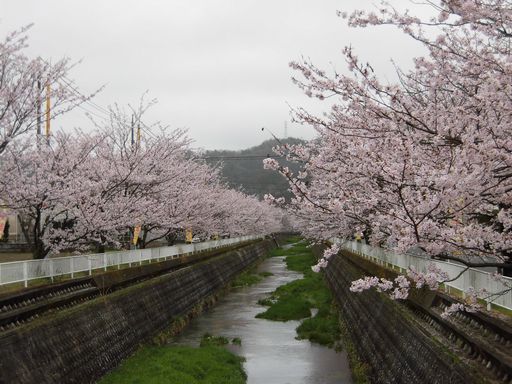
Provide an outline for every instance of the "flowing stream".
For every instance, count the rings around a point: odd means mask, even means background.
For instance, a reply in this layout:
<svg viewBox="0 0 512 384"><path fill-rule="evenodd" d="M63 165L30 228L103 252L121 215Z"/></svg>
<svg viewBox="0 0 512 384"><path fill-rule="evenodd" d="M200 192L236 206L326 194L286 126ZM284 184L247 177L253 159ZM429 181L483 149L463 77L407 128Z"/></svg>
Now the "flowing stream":
<svg viewBox="0 0 512 384"><path fill-rule="evenodd" d="M264 311L265 307L257 304L258 300L265 297L279 286L302 277L300 273L288 270L283 257L274 257L265 260L258 268L258 272L268 271L274 274L265 278L259 283L249 287L234 289L223 298L211 309L192 321L182 334L172 339L171 344L197 346L202 336L206 333L231 339L238 337L242 342L240 346L231 344L227 347L233 352L246 358L244 366L248 376L247 384L329 384L352 383L347 357L344 352L337 353L332 349L311 343L307 340L296 340L295 328L299 325L300 321L281 322L255 318L256 314Z"/></svg>

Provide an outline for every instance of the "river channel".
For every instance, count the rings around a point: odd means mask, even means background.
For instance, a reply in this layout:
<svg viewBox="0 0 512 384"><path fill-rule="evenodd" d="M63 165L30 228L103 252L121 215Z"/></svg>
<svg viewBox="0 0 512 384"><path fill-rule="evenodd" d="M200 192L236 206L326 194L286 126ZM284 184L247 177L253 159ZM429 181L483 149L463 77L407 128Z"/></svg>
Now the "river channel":
<svg viewBox="0 0 512 384"><path fill-rule="evenodd" d="M244 367L248 377L247 384L329 384L352 383L347 357L344 352L337 353L333 350L304 340L296 340L295 328L299 325L300 321L281 322L254 318L257 314L264 311L265 307L257 304L258 300L265 297L279 286L302 277L300 273L288 270L283 257L272 257L259 264L258 272L267 271L273 274L254 286L235 289L225 296L211 309L192 321L182 333L169 342L173 345L198 346L202 336L207 333L217 336L224 336L230 339L237 337L243 341L240 346L230 344L228 348L233 352L245 358Z"/></svg>

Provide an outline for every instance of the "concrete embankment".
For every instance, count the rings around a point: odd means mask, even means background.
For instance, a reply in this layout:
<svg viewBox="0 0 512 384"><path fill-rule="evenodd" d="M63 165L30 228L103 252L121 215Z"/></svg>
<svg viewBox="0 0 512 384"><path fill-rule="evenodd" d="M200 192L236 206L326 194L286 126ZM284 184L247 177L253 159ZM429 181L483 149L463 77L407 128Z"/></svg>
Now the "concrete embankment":
<svg viewBox="0 0 512 384"><path fill-rule="evenodd" d="M44 316L0 335L0 383L92 383L108 371L117 366L122 359L130 355L141 343L146 342L162 331L166 330L173 321L186 314L201 302L215 295L243 270L265 256L276 243L268 240L246 246L202 262L147 280L76 306Z"/></svg>
<svg viewBox="0 0 512 384"><path fill-rule="evenodd" d="M487 381L479 371L488 371L485 367L468 362L468 357L462 353L462 343L457 347L456 343L462 341L451 336L444 338L443 328L429 318L405 305L390 299L384 294L372 290L357 294L349 291L351 282L365 275L376 275L393 279L396 273L366 261L353 254L343 252L331 259L325 273L327 279L339 305L340 311L350 335L350 342L354 345L358 355L368 369L370 382L391 384L456 383L464 384ZM452 338L455 345L451 345Z"/></svg>

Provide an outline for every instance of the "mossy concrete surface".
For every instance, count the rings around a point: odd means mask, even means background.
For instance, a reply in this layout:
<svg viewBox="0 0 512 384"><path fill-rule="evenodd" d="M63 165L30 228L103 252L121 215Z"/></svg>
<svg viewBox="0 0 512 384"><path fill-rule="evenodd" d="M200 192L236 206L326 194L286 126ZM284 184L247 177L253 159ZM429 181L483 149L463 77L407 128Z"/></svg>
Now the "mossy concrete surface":
<svg viewBox="0 0 512 384"><path fill-rule="evenodd" d="M169 326L173 320L186 313L204 298L213 295L227 285L235 276L266 255L275 244L271 239L228 252L220 256L143 282L86 303L44 317L0 336L0 383L94 383L104 374L117 366L121 360L132 354L140 344L146 342Z"/></svg>
<svg viewBox="0 0 512 384"><path fill-rule="evenodd" d="M464 365L457 364L430 336L425 334L410 318L412 314L405 307L390 299L386 295L372 290L361 293L352 293L349 289L351 282L365 275L373 275L393 277L391 272L348 253L344 253L330 259L325 275L339 306L345 329L344 335L350 337L349 344L355 347L363 365L365 365L370 383L395 384L421 384L425 383L436 384L446 383L457 384L467 384L475 382ZM418 299L429 300L418 293Z"/></svg>

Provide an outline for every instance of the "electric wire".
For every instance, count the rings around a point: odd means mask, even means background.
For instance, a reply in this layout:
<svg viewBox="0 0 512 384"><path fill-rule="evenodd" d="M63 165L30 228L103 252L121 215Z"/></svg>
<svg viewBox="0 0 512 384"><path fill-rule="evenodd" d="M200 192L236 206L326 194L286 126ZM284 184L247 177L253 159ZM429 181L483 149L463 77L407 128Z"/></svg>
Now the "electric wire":
<svg viewBox="0 0 512 384"><path fill-rule="evenodd" d="M284 157L286 156L276 155L249 155L245 156L204 156L203 159L210 160L259 160L267 158L282 159L286 158Z"/></svg>
<svg viewBox="0 0 512 384"><path fill-rule="evenodd" d="M60 79L63 83L59 83L72 91L76 95L84 99L83 105L84 103L88 108L81 104L77 105L78 107L86 112L92 116L94 116L106 122L109 122L111 113L106 109L95 103L90 100L86 100L87 97L80 92L74 85L73 81L64 77ZM158 138L146 125L142 123L140 127L143 132L150 136L154 138ZM94 113L91 109L95 109Z"/></svg>

